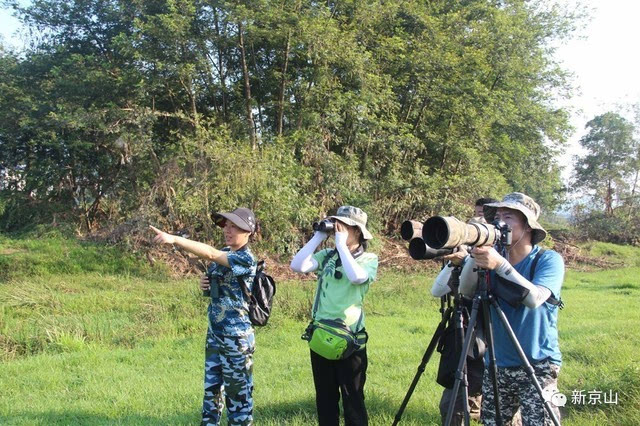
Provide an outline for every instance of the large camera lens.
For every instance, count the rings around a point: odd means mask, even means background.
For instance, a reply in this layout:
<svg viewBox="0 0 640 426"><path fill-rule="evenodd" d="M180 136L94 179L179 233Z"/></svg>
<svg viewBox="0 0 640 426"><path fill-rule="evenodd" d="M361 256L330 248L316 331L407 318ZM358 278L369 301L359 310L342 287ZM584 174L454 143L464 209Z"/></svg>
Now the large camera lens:
<svg viewBox="0 0 640 426"><path fill-rule="evenodd" d="M427 260L432 259L450 254L455 250L451 249L434 249L430 247L426 244L422 238L417 237L412 239L409 244L409 253L411 257L415 260Z"/></svg>
<svg viewBox="0 0 640 426"><path fill-rule="evenodd" d="M451 249L462 245L473 246L494 245L501 240L501 229L497 228L493 225L478 223L465 223L454 217L449 217L435 216L428 219L424 224L422 231L422 235L424 240L427 245L433 248L438 249L442 248Z"/></svg>
<svg viewBox="0 0 640 426"><path fill-rule="evenodd" d="M407 220L402 223L400 230L401 237L406 241L410 241L414 238L421 238L423 225L422 223L414 220Z"/></svg>

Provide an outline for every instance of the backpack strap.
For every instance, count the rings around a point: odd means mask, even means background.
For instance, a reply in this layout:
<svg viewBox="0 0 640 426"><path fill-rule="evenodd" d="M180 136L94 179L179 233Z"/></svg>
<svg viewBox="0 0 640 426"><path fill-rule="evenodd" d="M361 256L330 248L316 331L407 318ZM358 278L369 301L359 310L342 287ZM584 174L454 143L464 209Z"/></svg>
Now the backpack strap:
<svg viewBox="0 0 640 426"><path fill-rule="evenodd" d="M531 279L533 279L535 271L538 261L542 255L546 251L544 248L540 247L538 252L532 262L530 270L530 275ZM546 301L546 302L559 307L559 309L564 309L564 304L561 299L556 299L552 293Z"/></svg>
<svg viewBox="0 0 640 426"><path fill-rule="evenodd" d="M241 292L242 290L243 295L247 302L249 302L251 297L251 293L249 292L245 282L244 279L239 277L238 280L240 284Z"/></svg>
<svg viewBox="0 0 640 426"><path fill-rule="evenodd" d="M245 278L243 276L242 278L238 277L238 282L239 280L241 290L248 304L250 302L251 298L251 292L249 292L248 287L245 282ZM264 270L264 260L261 260L257 262L256 272L255 276L256 276L261 272Z"/></svg>
<svg viewBox="0 0 640 426"><path fill-rule="evenodd" d="M546 250L544 248L540 247L538 252L534 258L530 267L530 274L531 279L533 278L537 264L539 260L542 255Z"/></svg>

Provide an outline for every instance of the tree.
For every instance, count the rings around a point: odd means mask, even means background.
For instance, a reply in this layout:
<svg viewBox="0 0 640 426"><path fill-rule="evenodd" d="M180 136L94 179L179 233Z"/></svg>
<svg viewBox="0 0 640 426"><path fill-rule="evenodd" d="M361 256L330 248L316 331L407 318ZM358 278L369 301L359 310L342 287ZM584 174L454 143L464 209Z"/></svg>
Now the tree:
<svg viewBox="0 0 640 426"><path fill-rule="evenodd" d="M541 0L488 2L481 0L451 0L446 2L358 0L320 2L249 0L238 1L218 0L35 0L28 4L12 1L24 23L38 31L38 37L22 55L3 56L0 71L3 95L0 99L0 177L12 179L9 197L58 206L90 229L150 212L178 227L197 222L207 231L209 212L230 200L255 206L295 204L296 209L264 207L265 229L279 229L286 234L278 248L289 245L311 217L347 202L367 208L375 226L392 231L402 220L438 214L468 215L470 203L481 195L500 196L515 189L532 195L548 210L561 199L562 189L554 156L567 137L567 113L552 107L552 98L568 87L562 70L553 61L551 43L570 32L572 17ZM268 191L269 181L287 186L289 193ZM281 161L282 168L276 172L263 161ZM274 213L283 210L290 223L286 227ZM246 182L250 189L231 188L228 183ZM224 163L237 160L236 168Z"/></svg>
<svg viewBox="0 0 640 426"><path fill-rule="evenodd" d="M585 156L577 159L574 176L574 188L589 190L595 205L603 204L605 215L613 215L614 209L621 196L620 192L626 188L625 179L633 168L632 163L634 155L633 125L617 113L608 112L592 119L584 126L590 131L580 139L580 144L588 152Z"/></svg>

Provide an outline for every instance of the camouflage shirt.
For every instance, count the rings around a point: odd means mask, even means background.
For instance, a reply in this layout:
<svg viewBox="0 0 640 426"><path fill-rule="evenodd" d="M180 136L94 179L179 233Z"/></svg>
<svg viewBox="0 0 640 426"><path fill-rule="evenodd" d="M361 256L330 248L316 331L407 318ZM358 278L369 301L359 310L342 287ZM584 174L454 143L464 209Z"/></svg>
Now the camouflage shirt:
<svg viewBox="0 0 640 426"><path fill-rule="evenodd" d="M236 251L232 251L228 246L221 250L227 252L227 256L230 267L223 266L212 262L208 269L212 282L212 286L217 284L219 288L219 297L212 297L208 309L208 316L210 328L214 334L226 336L243 336L252 332L252 328L248 314L248 304L243 295L239 280L243 280L250 292L252 291L253 280L255 276L257 263L247 245Z"/></svg>

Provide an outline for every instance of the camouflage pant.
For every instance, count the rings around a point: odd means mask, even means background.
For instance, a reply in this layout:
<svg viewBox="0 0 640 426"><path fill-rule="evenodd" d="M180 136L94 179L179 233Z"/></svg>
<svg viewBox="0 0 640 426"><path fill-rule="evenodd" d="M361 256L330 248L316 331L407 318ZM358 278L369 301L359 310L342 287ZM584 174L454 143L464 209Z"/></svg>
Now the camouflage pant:
<svg viewBox="0 0 640 426"><path fill-rule="evenodd" d="M553 425L551 418L545 409L544 404L534 385L523 367L510 367L506 368L498 368L498 377L497 381L500 398L500 408L504 426L534 425L539 426ZM533 364L534 372L542 388L544 393L552 393L557 390L557 380L560 367L545 360L545 361ZM495 425L495 399L493 393L493 387L488 368L484 372L483 389L482 421L484 425ZM550 403L556 416L560 419L559 409Z"/></svg>
<svg viewBox="0 0 640 426"><path fill-rule="evenodd" d="M484 366L484 361L482 359L474 361L467 362L468 403L469 407L470 418L479 422L480 418L482 397L482 389ZM450 425L452 426L464 425L464 400L460 389L454 407L454 413ZM449 388L445 388L442 395L439 406L441 416L442 424L445 424L446 419L450 403L454 398L453 389Z"/></svg>
<svg viewBox="0 0 640 426"><path fill-rule="evenodd" d="M475 395L469 395L468 398L469 411L471 419L478 421L480 420L482 394ZM453 398L453 390L451 389L445 388L440 401L439 406L442 424L445 424L449 406ZM455 404L455 410L450 425L453 426L464 425L464 407L462 393L460 392Z"/></svg>
<svg viewBox="0 0 640 426"><path fill-rule="evenodd" d="M240 337L215 335L209 330L207 334L204 382L204 396L202 414L202 425L219 425L222 412L226 401L228 421L228 425L251 425L253 421L253 401L252 397L253 385L252 367L253 363L252 358L255 347L254 333Z"/></svg>

